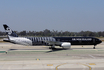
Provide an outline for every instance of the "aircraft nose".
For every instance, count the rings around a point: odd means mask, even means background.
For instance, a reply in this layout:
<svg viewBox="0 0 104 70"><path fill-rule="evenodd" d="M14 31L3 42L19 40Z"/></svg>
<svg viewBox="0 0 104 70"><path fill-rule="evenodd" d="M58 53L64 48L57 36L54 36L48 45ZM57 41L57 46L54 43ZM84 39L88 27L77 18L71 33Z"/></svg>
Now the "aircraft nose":
<svg viewBox="0 0 104 70"><path fill-rule="evenodd" d="M99 39L96 39L96 42L99 44L103 42Z"/></svg>
<svg viewBox="0 0 104 70"><path fill-rule="evenodd" d="M99 39L99 43L102 43L101 39L100 41Z"/></svg>
<svg viewBox="0 0 104 70"><path fill-rule="evenodd" d="M98 40L99 45L101 43L103 42L100 40Z"/></svg>

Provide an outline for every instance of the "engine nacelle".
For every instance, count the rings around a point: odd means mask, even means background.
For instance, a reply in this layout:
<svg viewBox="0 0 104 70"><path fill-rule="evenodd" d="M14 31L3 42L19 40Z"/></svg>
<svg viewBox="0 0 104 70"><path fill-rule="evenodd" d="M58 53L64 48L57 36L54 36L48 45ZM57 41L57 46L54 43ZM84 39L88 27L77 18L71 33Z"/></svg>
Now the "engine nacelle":
<svg viewBox="0 0 104 70"><path fill-rule="evenodd" d="M69 42L63 42L61 45L61 47L66 48L70 48L71 47L71 43Z"/></svg>

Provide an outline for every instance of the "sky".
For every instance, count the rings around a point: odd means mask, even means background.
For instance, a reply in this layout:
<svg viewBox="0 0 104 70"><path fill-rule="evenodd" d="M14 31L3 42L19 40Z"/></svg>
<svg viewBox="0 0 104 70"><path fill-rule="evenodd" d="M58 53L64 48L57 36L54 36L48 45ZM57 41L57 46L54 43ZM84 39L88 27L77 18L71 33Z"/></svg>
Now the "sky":
<svg viewBox="0 0 104 70"><path fill-rule="evenodd" d="M7 24L12 30L19 31L24 31L22 30L31 31L42 31L46 29L48 29L52 31L54 30L63 31L77 32L84 31L96 31L94 32L100 31L104 31L104 0L0 0L0 31L4 31L3 24Z"/></svg>

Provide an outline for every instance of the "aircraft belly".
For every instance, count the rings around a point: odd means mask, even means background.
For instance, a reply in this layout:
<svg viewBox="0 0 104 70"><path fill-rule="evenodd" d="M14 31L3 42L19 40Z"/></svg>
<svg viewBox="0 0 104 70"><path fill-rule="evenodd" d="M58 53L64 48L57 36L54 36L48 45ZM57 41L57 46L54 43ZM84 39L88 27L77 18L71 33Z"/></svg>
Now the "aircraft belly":
<svg viewBox="0 0 104 70"><path fill-rule="evenodd" d="M89 43L85 42L87 43L81 42L83 43L71 43L71 45L94 45L94 43Z"/></svg>

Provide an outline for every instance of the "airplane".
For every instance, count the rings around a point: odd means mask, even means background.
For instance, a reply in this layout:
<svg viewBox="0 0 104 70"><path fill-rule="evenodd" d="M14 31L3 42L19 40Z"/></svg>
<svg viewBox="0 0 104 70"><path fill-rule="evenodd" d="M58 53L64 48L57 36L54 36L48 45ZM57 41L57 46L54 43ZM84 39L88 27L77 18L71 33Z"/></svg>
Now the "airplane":
<svg viewBox="0 0 104 70"><path fill-rule="evenodd" d="M70 48L72 44L73 45L94 45L93 49L95 49L95 47L96 45L101 43L102 41L96 38L92 37L19 37L10 27L5 24L3 24L5 30L8 37L8 38L3 40L3 41L10 42L16 44L24 45L31 46L39 45L52 46L48 48L51 49L55 49L55 46L59 46L63 48L63 49L66 48Z"/></svg>

